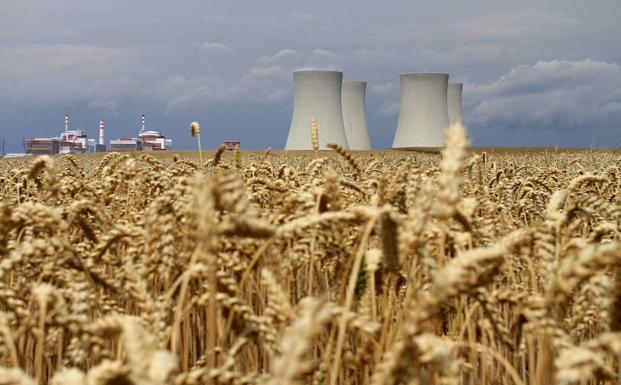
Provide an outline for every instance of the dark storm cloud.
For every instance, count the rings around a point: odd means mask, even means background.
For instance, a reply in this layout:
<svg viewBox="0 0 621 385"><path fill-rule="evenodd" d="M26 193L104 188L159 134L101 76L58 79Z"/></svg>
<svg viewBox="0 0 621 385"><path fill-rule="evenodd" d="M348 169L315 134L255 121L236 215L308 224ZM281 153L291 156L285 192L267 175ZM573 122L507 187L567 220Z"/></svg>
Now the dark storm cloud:
<svg viewBox="0 0 621 385"><path fill-rule="evenodd" d="M344 69L346 78L367 79L370 134L376 147L390 145L398 112L399 71L448 71L453 79L465 81L464 110L475 144L511 144L517 139L542 145L590 145L595 137L603 143L618 143L619 99L621 48L615 38L621 31L616 22L621 6L616 1L577 2L555 1L545 2L473 1L438 4L404 1L293 2L282 0L234 2L197 1L171 2L145 0L94 2L75 0L0 0L0 134L16 148L23 135L56 135L65 112L72 113L72 124L95 132L98 118L106 118L109 137L134 132L138 114L147 112L150 124L171 136L180 147L192 145L186 134L186 123L195 118L211 128L206 142L212 146L229 137L237 137L249 147L282 146L287 131L292 101L292 70L313 67Z"/></svg>
<svg viewBox="0 0 621 385"><path fill-rule="evenodd" d="M465 86L465 101L466 120L481 133L505 132L512 136L516 133L530 132L531 138L513 138L512 144L533 145L529 140L534 136L556 136L556 143L561 143L567 134L582 145L605 145L619 146L621 139L621 128L618 123L621 119L621 68L619 64L592 60L538 62L533 65L519 65L493 83L481 85L469 84Z"/></svg>
<svg viewBox="0 0 621 385"><path fill-rule="evenodd" d="M469 84L466 88L466 95L469 119L473 125L527 126L538 126L557 131L576 129L589 123L598 123L608 121L621 121L621 68L620 64L589 60L580 61L553 61L539 62L533 65L522 65L515 68L495 82L483 85Z"/></svg>

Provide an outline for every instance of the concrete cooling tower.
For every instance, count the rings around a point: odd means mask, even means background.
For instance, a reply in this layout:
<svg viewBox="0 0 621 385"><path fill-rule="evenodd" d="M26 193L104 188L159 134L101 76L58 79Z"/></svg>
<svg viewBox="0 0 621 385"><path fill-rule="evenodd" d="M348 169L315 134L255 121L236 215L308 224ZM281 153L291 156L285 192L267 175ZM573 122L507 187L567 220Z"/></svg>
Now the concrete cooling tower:
<svg viewBox="0 0 621 385"><path fill-rule="evenodd" d="M344 80L342 84L342 93L341 95L343 120L346 136L350 149L357 150L370 150L371 148L366 119L366 87L367 83L363 81L353 80Z"/></svg>
<svg viewBox="0 0 621 385"><path fill-rule="evenodd" d="M311 119L315 118L318 129L320 148L326 150L326 143L336 143L345 148L349 148L343 123L341 104L342 72L327 70L306 70L294 72L294 105L290 129L285 149L296 150L312 150L310 123Z"/></svg>
<svg viewBox="0 0 621 385"><path fill-rule="evenodd" d="M462 96L463 84L455 82L448 82L447 101L449 120L451 126L458 122L463 124L462 115Z"/></svg>
<svg viewBox="0 0 621 385"><path fill-rule="evenodd" d="M449 126L449 120L447 102L448 74L432 73L406 73L400 75L400 110L398 122L392 148L421 147L443 147L445 143L444 138L444 132Z"/></svg>

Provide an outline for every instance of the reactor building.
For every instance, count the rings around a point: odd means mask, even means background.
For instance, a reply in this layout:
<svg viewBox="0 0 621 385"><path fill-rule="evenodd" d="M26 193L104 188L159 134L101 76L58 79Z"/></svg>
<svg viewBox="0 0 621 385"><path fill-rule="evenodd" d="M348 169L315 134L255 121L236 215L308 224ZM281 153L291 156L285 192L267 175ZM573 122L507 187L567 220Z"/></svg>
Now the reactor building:
<svg viewBox="0 0 621 385"><path fill-rule="evenodd" d="M444 132L449 126L449 118L447 102L448 84L448 74L418 72L420 73L405 73L400 75L400 108L398 122L392 147L397 148L438 147L443 147L445 143Z"/></svg>
<svg viewBox="0 0 621 385"><path fill-rule="evenodd" d="M370 150L371 148L366 119L366 88L367 84L365 81L353 80L344 80L342 84L341 98L343 122L348 143L351 150Z"/></svg>
<svg viewBox="0 0 621 385"><path fill-rule="evenodd" d="M462 96L463 84L455 82L448 82L447 99L447 105L448 109L449 121L451 126L456 123L463 123L462 116Z"/></svg>
<svg viewBox="0 0 621 385"><path fill-rule="evenodd" d="M311 119L315 119L317 126L320 145L320 149L326 149L326 143L336 143L347 149L349 147L345 130L341 105L341 97L343 73L339 71L327 70L302 70L293 72L294 82L294 104L290 128L285 149L290 150L312 150L310 126Z"/></svg>
<svg viewBox="0 0 621 385"><path fill-rule="evenodd" d="M168 139L158 131L152 130L146 130L145 118L145 114L141 114L141 123L138 137L132 137L124 136L110 141L110 152L117 152L148 151L153 151L168 150L172 148L172 139Z"/></svg>
<svg viewBox="0 0 621 385"><path fill-rule="evenodd" d="M46 155L69 154L91 152L105 152L106 150L103 140L104 130L103 121L100 121L99 130L100 141L98 145L93 139L89 139L87 135L82 130L76 129L69 129L69 115L65 115L65 127L58 137L44 137L30 138L25 141L25 153L33 155Z"/></svg>

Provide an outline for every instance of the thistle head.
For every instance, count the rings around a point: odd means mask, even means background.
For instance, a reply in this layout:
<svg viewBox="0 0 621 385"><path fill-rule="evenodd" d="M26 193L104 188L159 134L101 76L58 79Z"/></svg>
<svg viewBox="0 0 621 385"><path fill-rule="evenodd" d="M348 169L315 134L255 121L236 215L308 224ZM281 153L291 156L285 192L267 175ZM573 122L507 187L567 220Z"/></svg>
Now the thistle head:
<svg viewBox="0 0 621 385"><path fill-rule="evenodd" d="M194 121L190 124L190 130L192 137L193 137L200 133L200 126L198 122Z"/></svg>

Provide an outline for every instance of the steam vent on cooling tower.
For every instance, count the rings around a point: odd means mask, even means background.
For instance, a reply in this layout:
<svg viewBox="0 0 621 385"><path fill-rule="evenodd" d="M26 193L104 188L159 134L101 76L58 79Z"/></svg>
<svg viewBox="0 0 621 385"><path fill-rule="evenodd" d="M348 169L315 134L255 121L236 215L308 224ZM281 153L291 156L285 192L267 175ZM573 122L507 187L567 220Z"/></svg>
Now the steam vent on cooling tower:
<svg viewBox="0 0 621 385"><path fill-rule="evenodd" d="M392 148L444 147L444 134L449 125L447 102L448 74L432 73L406 73L400 75L400 110L398 122Z"/></svg>
<svg viewBox="0 0 621 385"><path fill-rule="evenodd" d="M463 123L462 116L462 97L463 83L449 82L448 85L447 98L448 112L450 125L457 123Z"/></svg>
<svg viewBox="0 0 621 385"><path fill-rule="evenodd" d="M294 72L294 105L290 129L285 149L293 150L308 150L312 149L310 126L311 118L316 120L320 145L320 149L326 149L326 143L336 143L345 148L349 148L343 123L341 104L341 90L343 74L339 71L321 70L304 70Z"/></svg>
<svg viewBox="0 0 621 385"><path fill-rule="evenodd" d="M366 119L365 96L367 83L363 81L353 80L344 80L342 86L342 108L343 120L346 136L350 149L355 150L370 150L371 148Z"/></svg>

